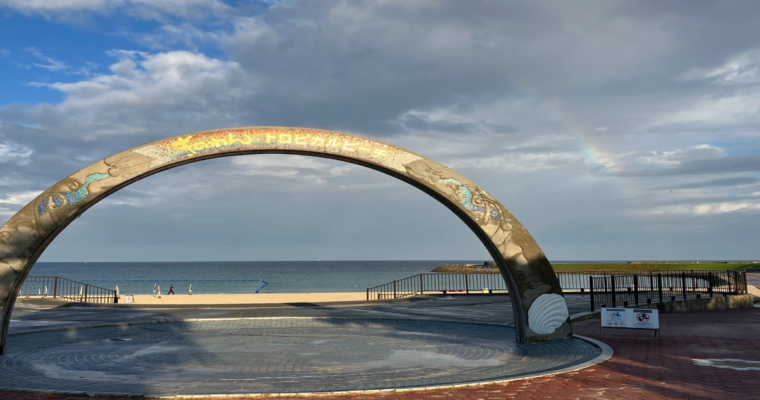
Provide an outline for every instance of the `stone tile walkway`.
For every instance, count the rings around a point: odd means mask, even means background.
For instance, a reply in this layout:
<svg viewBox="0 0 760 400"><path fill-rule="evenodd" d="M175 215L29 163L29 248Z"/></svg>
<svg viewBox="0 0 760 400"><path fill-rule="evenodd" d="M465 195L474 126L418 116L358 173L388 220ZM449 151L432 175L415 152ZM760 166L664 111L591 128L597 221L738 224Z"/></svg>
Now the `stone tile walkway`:
<svg viewBox="0 0 760 400"><path fill-rule="evenodd" d="M7 340L11 351L0 358L0 388L96 393L119 393L150 396L171 395L327 392L407 388L458 384L498 380L572 367L594 359L601 354L601 349L583 340L570 340L532 345L516 343L512 326L409 320L325 318L279 318L155 323L84 329L72 329L12 336Z"/></svg>
<svg viewBox="0 0 760 400"><path fill-rule="evenodd" d="M760 399L760 370L739 370L700 365L694 360L719 359L737 359L751 362L740 364L746 367L760 360L760 308L710 312L661 314L662 339L653 339L650 332L640 332L624 330L606 330L604 341L615 349L615 355L608 362L576 372L501 384L452 389L339 396L318 396L320 400L336 399L381 400L532 399L659 399L685 398L690 399ZM0 400L70 400L84 397L6 392L0 394ZM576 333L599 339L599 321L589 321L575 324ZM122 396L113 399L127 399Z"/></svg>

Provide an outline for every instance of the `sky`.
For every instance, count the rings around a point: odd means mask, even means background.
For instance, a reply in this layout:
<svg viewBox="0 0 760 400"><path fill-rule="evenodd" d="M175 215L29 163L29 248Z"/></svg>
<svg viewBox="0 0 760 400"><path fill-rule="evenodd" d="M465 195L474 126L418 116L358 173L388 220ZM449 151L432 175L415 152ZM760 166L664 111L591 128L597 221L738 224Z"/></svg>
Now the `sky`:
<svg viewBox="0 0 760 400"><path fill-rule="evenodd" d="M149 142L204 130L246 126L287 126L335 130L388 142L436 160L474 181L505 205L531 232L550 260L759 260L760 256L760 35L760 2L692 1L647 2L629 1L417 1L33 0L0 0L0 223L4 223L40 193L67 176L103 158ZM47 248L40 261L486 260L489 254L473 233L448 209L417 189L381 173L343 162L293 155L247 155L198 162L146 178L106 198L74 222Z"/></svg>

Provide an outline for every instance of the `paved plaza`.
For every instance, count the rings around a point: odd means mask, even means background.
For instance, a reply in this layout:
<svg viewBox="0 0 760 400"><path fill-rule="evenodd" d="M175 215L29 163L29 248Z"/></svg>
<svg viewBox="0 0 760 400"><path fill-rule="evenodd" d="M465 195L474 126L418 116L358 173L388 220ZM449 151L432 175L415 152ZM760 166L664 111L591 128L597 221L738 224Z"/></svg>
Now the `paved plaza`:
<svg viewBox="0 0 760 400"><path fill-rule="evenodd" d="M124 307L55 307L61 303L46 301L21 301L12 321L7 354L0 358L0 388L7 390L25 390L96 394L171 395L328 392L414 388L500 380L576 367L598 358L602 352L599 346L579 339L534 345L516 344L510 318L511 310L508 296L427 296L411 300L328 305L298 304L276 306L148 308ZM585 301L579 297L570 302L580 309L585 306Z"/></svg>
<svg viewBox="0 0 760 400"><path fill-rule="evenodd" d="M609 330L600 338L598 320L575 323L574 329L577 334L605 341L616 352L609 361L577 371L503 383L432 390L372 393L352 395L351 399L366 400L503 399L668 399L672 398L711 399L760 398L760 308L721 311L661 314L662 339L654 339L649 332ZM97 308L51 308L40 302L23 304L14 315L13 333L52 327L57 319L61 328L122 320L134 322L151 318L155 321L196 317L200 318L257 317L273 317L276 313L296 317L325 317L332 313L337 325L324 320L313 320L308 323L327 324L333 335L350 338L343 343L374 343L373 351L385 352L381 359L410 360L405 348L378 346L380 340L397 339L406 344L419 343L421 337L436 338L431 341L434 347L446 344L445 336L457 337L466 331L451 331L441 319L459 322L501 322L509 308L508 298L469 298L451 299L433 298L391 303L331 306L311 305L286 305L278 307L265 307L190 309L132 309L115 311ZM142 329L142 334L132 334L140 325L77 331L101 332L99 348L131 346L130 342L162 334L193 337L192 342L206 340L209 347L214 346L201 329L191 328L192 324L156 323L144 326L162 327L160 331ZM483 365L495 358L472 351L475 347L463 346L471 353L456 353L457 361L450 357L451 353L414 349L415 353L427 353L434 360L463 363L451 368L475 370L479 373L496 366ZM313 337L312 327L288 329L286 337L275 336L280 327L267 327L270 343L294 343L327 339ZM37 400L83 399L83 395L44 394L7 391L0 393L0 399ZM361 319L357 324L381 322L370 318L388 318L373 334L364 333L365 338L351 337L352 325L341 316ZM313 367L330 360L317 357L301 364L294 360L283 358L278 365ZM219 332L245 332L248 322L240 321ZM145 359L157 364L170 364L157 352L147 354ZM405 322L396 321L403 315L414 315L418 325L404 327ZM195 362L191 353L177 358L189 366ZM505 327L485 325L498 336ZM56 344L40 344L41 348L67 348ZM423 365L410 369L414 373L425 373ZM40 334L15 336L10 339L32 338ZM514 342L507 340L499 344L519 348ZM346 397L327 395L318 399L342 399ZM578 300L577 309L585 312L585 305ZM478 324L451 324L466 330L465 326ZM18 349L9 348L9 359ZM208 357L219 357L215 352L209 352ZM176 381L185 379L178 373ZM241 354L230 357L244 359ZM480 344L487 348L487 340ZM417 361L423 364L430 359Z"/></svg>
<svg viewBox="0 0 760 400"><path fill-rule="evenodd" d="M512 327L493 325L404 320L360 319L293 319L289 318L143 324L118 327L69 330L15 336L9 342L13 348L0 367L0 387L8 390L24 388L52 391L146 395L164 395L325 392L419 387L499 380L575 366L596 358L602 352L599 348L580 339L535 345L516 344Z"/></svg>

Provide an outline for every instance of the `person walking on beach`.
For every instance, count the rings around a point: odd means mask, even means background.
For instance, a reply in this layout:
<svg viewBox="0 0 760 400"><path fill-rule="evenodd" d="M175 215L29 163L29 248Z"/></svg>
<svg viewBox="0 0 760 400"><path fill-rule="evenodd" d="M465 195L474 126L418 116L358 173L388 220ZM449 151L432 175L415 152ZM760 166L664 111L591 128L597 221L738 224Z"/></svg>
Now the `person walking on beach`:
<svg viewBox="0 0 760 400"><path fill-rule="evenodd" d="M170 284L169 291L168 289L167 295L171 294L175 294L173 288L173 284Z"/></svg>

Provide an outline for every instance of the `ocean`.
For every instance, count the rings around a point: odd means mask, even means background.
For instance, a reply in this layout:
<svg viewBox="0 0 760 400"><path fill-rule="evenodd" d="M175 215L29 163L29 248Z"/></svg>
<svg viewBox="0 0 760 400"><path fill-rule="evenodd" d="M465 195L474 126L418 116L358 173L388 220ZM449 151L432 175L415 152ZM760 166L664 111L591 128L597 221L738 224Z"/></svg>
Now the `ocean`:
<svg viewBox="0 0 760 400"><path fill-rule="evenodd" d="M38 262L33 268L29 276L56 276L113 290L118 286L121 294L151 294L155 286L160 286L162 293L166 293L172 283L176 294L187 294L192 286L192 294L253 293L295 293L340 292L362 292L369 288L422 273L428 273L439 266L451 263L481 263L485 260L431 260L427 261L297 261L202 262ZM583 261L569 262L560 263L589 263Z"/></svg>

